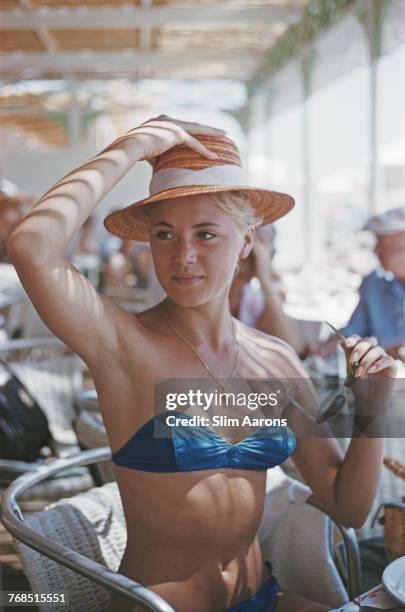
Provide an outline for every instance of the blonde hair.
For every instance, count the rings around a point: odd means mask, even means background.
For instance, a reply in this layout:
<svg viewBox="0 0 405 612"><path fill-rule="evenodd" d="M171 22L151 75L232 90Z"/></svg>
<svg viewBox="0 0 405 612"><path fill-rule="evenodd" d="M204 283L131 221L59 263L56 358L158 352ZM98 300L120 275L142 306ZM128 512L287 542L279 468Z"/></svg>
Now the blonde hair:
<svg viewBox="0 0 405 612"><path fill-rule="evenodd" d="M229 191L225 192L221 192L205 194L200 194L193 197L203 199L205 203L215 206L232 217L242 232L252 229L258 228L262 223L262 217L256 211L251 204L249 196L243 192L237 191ZM153 206L160 203L158 202L142 207L142 215L146 220Z"/></svg>
<svg viewBox="0 0 405 612"><path fill-rule="evenodd" d="M251 204L249 196L243 192L235 191L230 191L228 192L220 192L213 194L204 195L204 201L217 207L224 212L231 216L242 231L246 231L249 229L258 228L262 223L263 218L256 211Z"/></svg>

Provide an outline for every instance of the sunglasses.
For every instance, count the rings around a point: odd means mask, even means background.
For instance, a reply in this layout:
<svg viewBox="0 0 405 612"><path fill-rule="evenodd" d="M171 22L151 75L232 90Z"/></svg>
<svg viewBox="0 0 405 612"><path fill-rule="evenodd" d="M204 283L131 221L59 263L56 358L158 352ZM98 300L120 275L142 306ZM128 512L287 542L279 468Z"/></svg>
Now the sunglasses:
<svg viewBox="0 0 405 612"><path fill-rule="evenodd" d="M322 424L336 416L344 407L347 401L345 391L340 389L329 394L323 401L321 405L321 412L317 418L315 418L308 414L293 397L289 393L289 402L299 410L304 413L306 417L316 424ZM352 364L350 371L346 377L344 384L344 388L349 388L356 381L355 372L359 365L359 361L357 361ZM331 323L324 321L344 343L346 341L346 337L341 334ZM294 389L288 389L288 391L292 391Z"/></svg>
<svg viewBox="0 0 405 612"><path fill-rule="evenodd" d="M316 424L321 424L337 415L343 408L346 403L346 395L340 390L332 394L325 400L326 408L321 413L316 420ZM356 381L355 372L359 365L358 360L352 364L350 371L347 376L344 383L344 388L348 388ZM341 334L331 323L324 321L334 332L338 336L340 340L344 342L346 341L346 337Z"/></svg>

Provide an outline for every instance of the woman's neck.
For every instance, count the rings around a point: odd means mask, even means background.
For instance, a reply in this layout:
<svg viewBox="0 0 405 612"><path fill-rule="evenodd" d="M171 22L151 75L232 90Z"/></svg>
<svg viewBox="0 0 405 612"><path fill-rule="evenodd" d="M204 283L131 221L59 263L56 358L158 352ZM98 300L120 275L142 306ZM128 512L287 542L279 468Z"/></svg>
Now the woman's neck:
<svg viewBox="0 0 405 612"><path fill-rule="evenodd" d="M225 300L221 297L197 307L183 307L176 304L168 298L162 302L162 313L175 328L179 332L198 349L208 345L213 351L218 352L234 343L234 331L232 321L232 317L229 310L228 299Z"/></svg>

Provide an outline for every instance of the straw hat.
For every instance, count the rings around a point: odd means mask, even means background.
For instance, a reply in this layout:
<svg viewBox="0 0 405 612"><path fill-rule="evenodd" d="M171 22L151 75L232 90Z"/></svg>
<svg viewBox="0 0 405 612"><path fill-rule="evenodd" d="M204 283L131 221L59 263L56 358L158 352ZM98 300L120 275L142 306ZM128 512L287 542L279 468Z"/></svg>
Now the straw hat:
<svg viewBox="0 0 405 612"><path fill-rule="evenodd" d="M289 212L294 207L294 200L289 195L248 186L243 174L239 152L235 144L224 135L214 136L198 135L198 140L218 155L218 159L210 160L184 145L175 146L156 158L150 188L150 196L127 207L109 214L104 221L105 226L110 232L123 238L141 241L149 241L148 224L143 208L150 204L195 195L237 191L247 195L252 205L263 218L263 225L272 222Z"/></svg>

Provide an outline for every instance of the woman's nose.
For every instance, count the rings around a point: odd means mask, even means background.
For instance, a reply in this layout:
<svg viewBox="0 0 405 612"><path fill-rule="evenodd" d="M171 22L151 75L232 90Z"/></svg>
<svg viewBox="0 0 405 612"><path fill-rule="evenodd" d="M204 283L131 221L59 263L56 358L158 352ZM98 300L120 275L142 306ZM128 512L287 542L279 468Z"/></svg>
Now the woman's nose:
<svg viewBox="0 0 405 612"><path fill-rule="evenodd" d="M194 263L196 260L196 250L194 246L188 241L181 241L178 245L175 256L175 262L181 265L187 263Z"/></svg>

